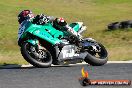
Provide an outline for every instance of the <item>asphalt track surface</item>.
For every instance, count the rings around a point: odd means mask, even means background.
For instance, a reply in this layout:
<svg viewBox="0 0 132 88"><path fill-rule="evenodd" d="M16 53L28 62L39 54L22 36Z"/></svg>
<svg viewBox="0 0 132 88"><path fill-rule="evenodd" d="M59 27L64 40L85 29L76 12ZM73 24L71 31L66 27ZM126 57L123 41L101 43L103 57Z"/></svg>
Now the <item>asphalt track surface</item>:
<svg viewBox="0 0 132 88"><path fill-rule="evenodd" d="M92 86L94 85L84 87L79 84L78 78L81 77L81 70L83 66L85 70L89 72L89 78L92 79L127 79L132 80L132 63L109 63L103 66L90 66L85 64L85 65L64 66L53 66L49 68L44 68L26 67L22 67L14 68L16 67L6 68L0 68L0 88L132 88L132 85L128 86L103 86L97 85L99 86Z"/></svg>

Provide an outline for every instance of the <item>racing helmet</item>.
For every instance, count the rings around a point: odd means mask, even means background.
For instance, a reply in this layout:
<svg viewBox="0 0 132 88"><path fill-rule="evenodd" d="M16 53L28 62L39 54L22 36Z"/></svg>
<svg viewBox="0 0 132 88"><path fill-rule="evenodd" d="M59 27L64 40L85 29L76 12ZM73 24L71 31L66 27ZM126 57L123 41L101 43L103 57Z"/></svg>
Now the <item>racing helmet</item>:
<svg viewBox="0 0 132 88"><path fill-rule="evenodd" d="M34 14L29 10L24 10L20 12L18 16L18 21L20 25L24 20L33 18L34 16Z"/></svg>
<svg viewBox="0 0 132 88"><path fill-rule="evenodd" d="M57 28L58 29L60 29L67 25L66 20L65 22L64 18L60 17L61 18L56 18L53 22L53 26Z"/></svg>

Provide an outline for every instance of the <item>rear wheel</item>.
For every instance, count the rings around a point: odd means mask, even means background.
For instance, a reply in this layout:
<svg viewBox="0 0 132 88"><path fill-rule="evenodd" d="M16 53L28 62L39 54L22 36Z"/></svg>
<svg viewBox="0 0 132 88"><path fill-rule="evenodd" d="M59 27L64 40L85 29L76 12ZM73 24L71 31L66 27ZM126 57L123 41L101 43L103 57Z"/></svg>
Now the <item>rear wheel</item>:
<svg viewBox="0 0 132 88"><path fill-rule="evenodd" d="M21 48L21 52L22 56L26 59L25 60L31 64L36 67L47 67L51 66L52 62L52 57L50 53L45 47L40 46L38 47L42 47L40 48L37 47L39 46L35 46L27 42L26 42L22 44Z"/></svg>
<svg viewBox="0 0 132 88"><path fill-rule="evenodd" d="M88 54L85 59L85 62L90 64L91 65L96 66L100 66L105 64L105 62L106 64L108 60L108 56L107 58L108 54L105 48L102 44L98 43L96 43L96 44L92 46L87 49Z"/></svg>

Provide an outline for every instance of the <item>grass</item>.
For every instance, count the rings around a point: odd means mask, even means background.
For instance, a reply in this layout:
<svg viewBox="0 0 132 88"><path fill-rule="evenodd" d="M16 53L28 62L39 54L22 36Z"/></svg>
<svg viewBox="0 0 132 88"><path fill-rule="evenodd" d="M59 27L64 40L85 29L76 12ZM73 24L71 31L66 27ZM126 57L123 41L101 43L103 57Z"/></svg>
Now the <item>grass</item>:
<svg viewBox="0 0 132 88"><path fill-rule="evenodd" d="M0 17L0 64L5 64L3 63L12 64L27 64L27 63L23 58L20 53L19 47L17 45L17 33L19 25L17 21L17 16L20 11L24 9L30 9L36 14L44 13L45 14L57 17L64 17L69 23L79 21L83 21L84 23L88 28L84 35L86 37L91 37L102 43L107 49L109 53L109 60L131 60L132 58L132 38L132 29L122 30L106 31L107 26L109 23L117 21L130 20L132 19L132 10L131 12L132 6L132 1L130 0L36 0L7 0L2 0L4 1L0 1L0 12L1 10Z"/></svg>

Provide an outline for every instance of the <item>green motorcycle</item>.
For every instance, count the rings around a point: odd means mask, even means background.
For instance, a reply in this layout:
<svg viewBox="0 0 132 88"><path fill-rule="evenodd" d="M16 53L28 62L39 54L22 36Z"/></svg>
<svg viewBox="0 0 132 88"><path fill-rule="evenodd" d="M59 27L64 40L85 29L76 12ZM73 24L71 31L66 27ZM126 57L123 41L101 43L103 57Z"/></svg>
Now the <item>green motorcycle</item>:
<svg viewBox="0 0 132 88"><path fill-rule="evenodd" d="M23 22L20 29L19 30L19 37L18 44L20 47L21 53L25 60L31 64L36 67L49 67L52 65L50 64L55 64L56 61L58 65L64 65L80 63L84 61L89 64L91 65L98 66L105 65L103 64L107 63L108 58L108 54L104 46L100 43L91 38L85 38L80 40L82 41L77 41L77 39L73 36L68 34L67 31L60 31L54 27L53 27L51 23L47 23L42 25L37 25L29 21L25 21L27 22ZM74 22L76 23L72 23L68 26L71 26L74 30L80 34L86 29L86 26L83 25L83 22Z"/></svg>

